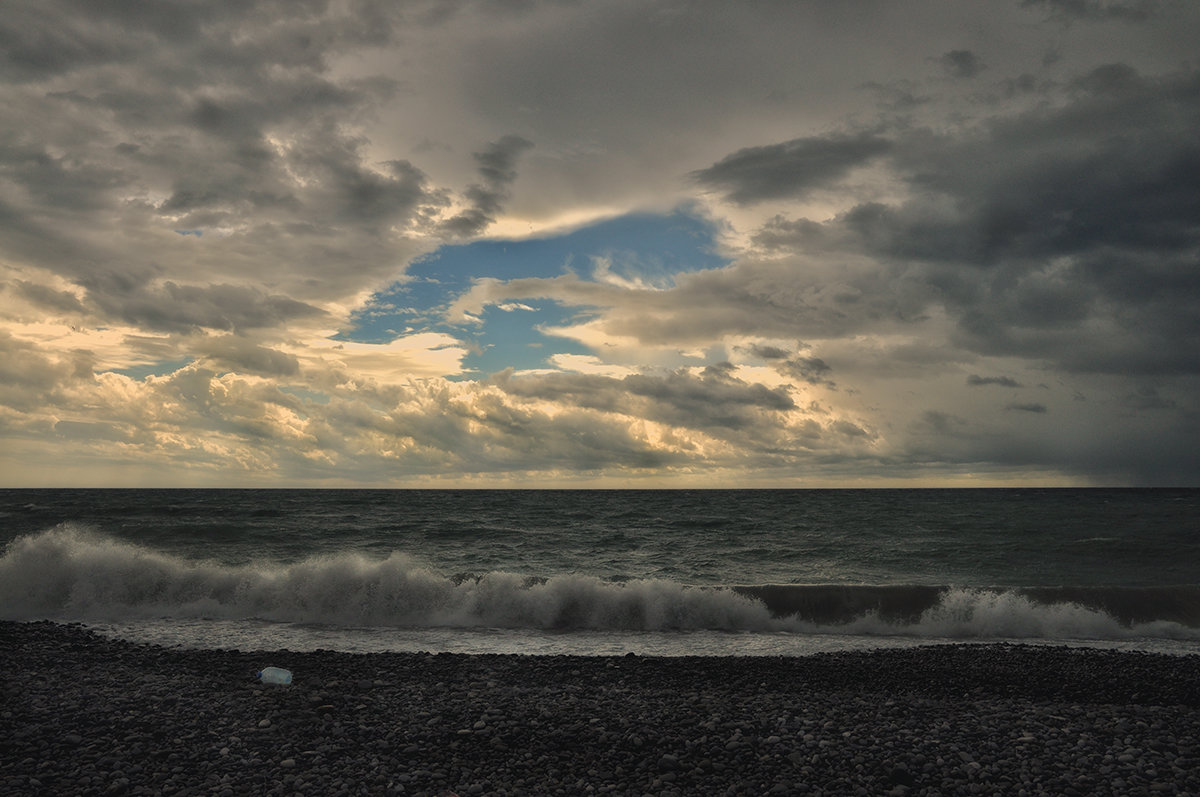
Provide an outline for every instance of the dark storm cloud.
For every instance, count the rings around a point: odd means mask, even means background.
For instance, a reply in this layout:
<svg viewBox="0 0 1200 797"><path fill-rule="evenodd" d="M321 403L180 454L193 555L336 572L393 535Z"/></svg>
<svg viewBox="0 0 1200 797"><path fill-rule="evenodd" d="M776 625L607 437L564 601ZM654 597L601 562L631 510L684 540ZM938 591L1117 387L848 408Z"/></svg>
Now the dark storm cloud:
<svg viewBox="0 0 1200 797"><path fill-rule="evenodd" d="M146 329L169 332L189 332L201 329L237 331L280 326L292 320L321 317L325 311L285 296L265 294L254 288L224 284L208 285L181 285L171 281L157 283L147 274L109 273L92 275L81 279L80 284L87 288L89 302L105 313Z"/></svg>
<svg viewBox="0 0 1200 797"><path fill-rule="evenodd" d="M735 432L749 434L758 426L761 432L774 427L767 415L795 409L795 404L785 390L775 389L730 378L727 369L716 367L697 377L683 370L661 375L637 374L622 378L577 374L559 374L515 377L507 373L497 375L491 380L507 393L524 398L538 398L588 409L628 414L675 426L725 435Z"/></svg>
<svg viewBox="0 0 1200 797"><path fill-rule="evenodd" d="M58 291L41 284L18 280L12 286L19 294L29 301L53 311L69 313L84 313L85 308L76 295L67 291Z"/></svg>
<svg viewBox="0 0 1200 797"><path fill-rule="evenodd" d="M185 118L192 130L202 132L188 151L142 146L134 157L145 168L170 170L174 175L171 195L154 208L159 215L170 217L183 227L205 227L252 222L304 221L332 231L333 225L355 225L378 235L394 224L404 225L422 205L438 205L442 200L429 190L425 175L408 161L393 160L377 164L364 163L363 141L344 134L332 120L313 119L309 116L350 111L371 102L371 94L333 90L300 93L299 101L288 102L286 95L276 110L261 111L232 104L222 107L204 99ZM279 124L288 129L284 147L271 143L268 131ZM215 162L206 161L219 152Z"/></svg>
<svg viewBox="0 0 1200 797"><path fill-rule="evenodd" d="M911 460L963 465L974 472L1043 466L1085 478L1086 483L1132 485L1192 485L1200 471L1200 462L1194 442L1200 430L1197 414L1178 414L1167 427L1139 423L1136 418L1126 418L1111 428L1100 430L1090 424L1072 425L1071 419L1047 412L1015 409L1022 417L1018 423L1001 429L986 423L976 423L952 413L930 409L909 427L905 456Z"/></svg>
<svg viewBox="0 0 1200 797"><path fill-rule="evenodd" d="M985 69L985 65L976 54L968 50L952 50L942 55L938 61L945 71L954 78L973 78Z"/></svg>
<svg viewBox="0 0 1200 797"><path fill-rule="evenodd" d="M1124 82L1139 81L1141 91L1111 92L1112 76L1088 80L1108 68L1099 68L1076 83L1087 90L1061 108L994 120L982 136L954 137L919 132L908 137L895 155L895 163L909 174L912 185L930 198L946 197L958 201L957 214L949 214L919 200L896 206L879 203L864 204L842 217L844 225L881 253L988 266L1003 258L1055 256L1103 246L1172 249L1193 244L1200 238L1196 222L1200 199L1192 189L1200 167L1200 147L1192 134L1200 117L1200 73L1185 73L1161 79L1121 78Z"/></svg>
<svg viewBox="0 0 1200 797"><path fill-rule="evenodd" d="M787 350L777 347L752 343L744 349L753 356L768 360L778 360L785 359L791 354Z"/></svg>
<svg viewBox="0 0 1200 797"><path fill-rule="evenodd" d="M780 369L782 373L802 380L810 384L822 384L832 387L835 383L827 377L833 370L823 359L816 357L809 357L797 356L786 361Z"/></svg>
<svg viewBox="0 0 1200 797"><path fill-rule="evenodd" d="M829 229L826 225L807 219L789 219L777 214L752 235L752 240L755 245L768 250L780 250L805 249L828 245Z"/></svg>
<svg viewBox="0 0 1200 797"><path fill-rule="evenodd" d="M617 307L596 326L611 335L632 337L647 345L700 346L726 335L765 338L835 338L861 333L880 323L916 321L936 291L901 274L880 274L879 265L854 254L842 261L823 257L771 257L761 261L748 256L729 267L677 275L670 291L632 291L601 288L589 283L572 283L565 280L516 280L506 283L505 295L513 299L565 295L577 306L613 304ZM810 377L812 364L802 364Z"/></svg>
<svg viewBox="0 0 1200 797"><path fill-rule="evenodd" d="M1191 342L1200 334L1200 320L1194 310L1200 294L1200 162L1200 71L1150 78L1121 65L1096 68L1071 83L1059 106L993 119L975 134L954 136L916 129L899 137L888 158L905 173L915 195L902 203L864 202L826 224L776 218L761 229L755 241L772 249L797 248L814 252L858 249L883 262L910 264L881 271L883 278L921 284L931 290L909 292L912 296L943 304L959 321L959 343L977 352L1043 358L1072 370L1118 373L1200 373L1200 358Z"/></svg>
<svg viewBox="0 0 1200 797"><path fill-rule="evenodd" d="M888 140L868 133L799 138L783 143L742 149L724 158L708 168L694 172L691 177L706 187L724 191L728 200L741 205L748 205L769 200L804 196L812 189L834 182L855 167L860 166L888 151L891 145Z"/></svg>
<svg viewBox="0 0 1200 797"><path fill-rule="evenodd" d="M89 7L99 4L79 3L73 7L48 2L44 3L15 3L8 5L0 19L0 73L8 80L35 80L90 65L128 59L136 53L136 46L128 39L111 36L111 31L98 29L84 18Z"/></svg>
<svg viewBox="0 0 1200 797"><path fill-rule="evenodd" d="M1135 411L1158 410L1173 410L1179 406L1177 400L1161 395L1159 389L1153 385L1143 385L1133 392L1125 396L1121 401L1125 406Z"/></svg>
<svg viewBox="0 0 1200 797"><path fill-rule="evenodd" d="M5 13L0 19L0 68L8 79L37 80L104 65L124 64L155 56L156 46L167 45L176 57L167 76L176 81L191 73L188 56L203 56L208 70L242 69L247 65L272 63L321 69L332 47L386 42L394 26L385 4L358 1L347 6L348 13L337 14L326 0L260 0L253 2L210 0L188 3L152 3L92 2L85 0L14 0L5 4Z"/></svg>
<svg viewBox="0 0 1200 797"><path fill-rule="evenodd" d="M0 175L12 184L21 186L34 201L53 207L57 210L83 212L100 209L111 204L107 193L113 188L122 185L126 179L119 169L104 164L80 162L66 156L55 156L48 152L44 144L15 137L8 137L0 141Z"/></svg>
<svg viewBox="0 0 1200 797"><path fill-rule="evenodd" d="M791 352L781 348L756 344L738 348L754 356L766 360L782 375L814 385L824 385L831 388L836 388L835 382L828 378L833 370L823 359ZM800 349L806 348L802 343Z"/></svg>
<svg viewBox="0 0 1200 797"><path fill-rule="evenodd" d="M958 433L967 423L964 419L953 414L938 410L925 410L913 425L914 430L921 432L931 432L940 435L952 435Z"/></svg>
<svg viewBox="0 0 1200 797"><path fill-rule="evenodd" d="M442 223L442 229L453 236L468 237L481 233L493 222L517 177L516 162L521 153L533 147L533 143L519 136L509 134L493 143L484 151L474 155L483 183L472 185L465 193L471 207Z"/></svg>
<svg viewBox="0 0 1200 797"><path fill-rule="evenodd" d="M0 198L0 255L53 271L89 288L92 309L110 310L123 320L145 319L157 329L194 324L246 328L256 316L266 322L295 318L302 308L283 305L284 293L325 300L356 293L416 247L399 245L396 239L447 201L418 168L403 160L373 162L356 127L398 89L388 77L340 77L330 68L333 60L357 47L387 44L393 38L395 9L372 2L213 2L136 4L48 1L8 3L0 20L0 69L8 78L6 105L14 122L0 139L0 176L16 189ZM174 321L152 305L184 301L183 285L204 280L223 283L263 280L281 294L275 300L234 301L225 325L211 305ZM178 286L130 304L129 295L102 296L111 283L96 273L137 275L149 269ZM168 230L194 231L204 244L173 248L161 235Z"/></svg>
<svg viewBox="0 0 1200 797"><path fill-rule="evenodd" d="M1131 94L1145 87L1145 81L1132 66L1122 63L1112 63L1099 66L1071 82L1071 88L1080 91L1097 95L1108 95Z"/></svg>
<svg viewBox="0 0 1200 797"><path fill-rule="evenodd" d="M1133 22L1145 21L1163 5L1162 0L1022 0L1023 7L1044 8L1056 16L1067 19L1104 20L1109 19Z"/></svg>
<svg viewBox="0 0 1200 797"><path fill-rule="evenodd" d="M815 385L819 383L834 388L834 382L827 378L833 370L822 358L803 355L799 353L795 354L779 347L751 344L741 349L756 357L769 361L780 374Z"/></svg>
<svg viewBox="0 0 1200 797"><path fill-rule="evenodd" d="M1196 473L1200 320L1199 77L1186 34L1196 15L1191 3L1136 0L1029 0L969 9L951 2L869 5L796 3L383 0L6 0L0 13L0 285L0 424L19 444L0 447L0 469L21 480L73 478L62 465L91 450L96 469L123 463L183 482L207 470L220 478L394 480L413 474L618 475L643 467L703 479L713 466L794 478L1009 470L1013 478ZM711 218L721 264L682 266L656 283L633 269L509 272L466 286L453 308L561 305L559 320L538 327L545 362L589 372L508 372L476 381L464 367L465 346L504 348L513 324L487 325L468 345L445 326L419 328L397 287L393 343L379 345L326 338L363 297L405 278L405 267L445 240L528 226L535 245L540 229L682 202ZM814 219L787 219L788 200L808 200ZM48 463L29 476L27 452Z"/></svg>
<svg viewBox="0 0 1200 797"><path fill-rule="evenodd" d="M972 374L967 377L966 384L970 386L979 386L994 385L1012 388L1018 388L1022 386L1020 383L1010 377L985 377Z"/></svg>
<svg viewBox="0 0 1200 797"><path fill-rule="evenodd" d="M682 372L675 372L665 377L644 375L627 376L621 381L630 394L650 400L655 408L653 415L665 422L674 425L696 428L722 427L732 429L741 429L756 424L760 411L779 412L794 409L795 405L786 391L768 388L759 384L750 384L709 373L699 379Z"/></svg>
<svg viewBox="0 0 1200 797"><path fill-rule="evenodd" d="M251 341L234 335L228 335L214 338L207 338L199 342L195 350L208 356L212 363L223 369L266 376L291 376L299 372L299 361L292 355L258 345Z"/></svg>

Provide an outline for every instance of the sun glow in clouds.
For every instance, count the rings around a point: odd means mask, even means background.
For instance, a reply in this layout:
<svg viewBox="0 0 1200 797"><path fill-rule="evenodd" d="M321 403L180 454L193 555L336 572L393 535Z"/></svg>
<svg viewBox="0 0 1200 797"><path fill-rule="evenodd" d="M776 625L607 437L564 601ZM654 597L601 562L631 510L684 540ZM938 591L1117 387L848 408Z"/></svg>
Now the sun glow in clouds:
<svg viewBox="0 0 1200 797"><path fill-rule="evenodd" d="M1197 297L1196 129L1200 127L1194 40L1200 9L1190 4L1030 2L971 7L934 0L878 8L867 18L812 4L655 3L478 5L425 13L386 4L318 4L290 9L286 22L266 3L165 5L133 27L112 4L12 0L0 26L7 53L0 70L0 339L0 476L7 484L534 485L1195 484L1200 478L1200 365L1194 344Z"/></svg>

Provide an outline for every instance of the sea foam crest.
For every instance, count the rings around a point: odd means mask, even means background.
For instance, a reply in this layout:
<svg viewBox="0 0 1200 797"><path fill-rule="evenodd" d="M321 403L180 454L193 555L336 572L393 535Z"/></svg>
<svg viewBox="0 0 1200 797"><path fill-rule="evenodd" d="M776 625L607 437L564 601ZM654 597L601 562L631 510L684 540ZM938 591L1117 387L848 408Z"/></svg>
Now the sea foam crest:
<svg viewBox="0 0 1200 797"><path fill-rule="evenodd" d="M914 616L899 617L875 610L849 612L839 621L805 619L801 613L780 617L746 590L691 587L668 581L605 582L589 576L567 575L538 580L500 571L465 580L453 579L400 552L379 560L348 553L284 565L262 562L238 566L180 558L67 525L12 541L0 559L0 618L18 620L45 619L105 621L163 618L259 619L345 626L437 627L485 627L614 630L723 630L952 638L1124 639L1138 637L1200 639L1200 629L1165 619L1125 624L1103 611L1066 601L1044 603L1015 590L948 588L934 593L929 605ZM838 587L853 608L856 587Z"/></svg>
<svg viewBox="0 0 1200 797"><path fill-rule="evenodd" d="M871 636L903 636L954 639L1083 639L1114 640L1139 638L1200 639L1200 629L1169 620L1123 623L1108 613L1073 602L1040 603L1016 590L952 587L943 591L937 604L924 611L914 621L905 622L881 618L878 612L871 611L845 623L833 625L794 621L793 628L810 632L839 633Z"/></svg>
<svg viewBox="0 0 1200 797"><path fill-rule="evenodd" d="M352 554L313 558L289 565L262 563L239 566L185 560L67 526L12 541L0 561L0 615L7 619L115 620L142 617L209 617L223 619L257 618L289 622L393 626L473 626L653 630L686 629L766 630L775 624L764 604L729 591L692 588L664 580L612 584L587 576L560 576L536 582L515 574L493 573L460 582L442 575L400 552L379 560Z"/></svg>

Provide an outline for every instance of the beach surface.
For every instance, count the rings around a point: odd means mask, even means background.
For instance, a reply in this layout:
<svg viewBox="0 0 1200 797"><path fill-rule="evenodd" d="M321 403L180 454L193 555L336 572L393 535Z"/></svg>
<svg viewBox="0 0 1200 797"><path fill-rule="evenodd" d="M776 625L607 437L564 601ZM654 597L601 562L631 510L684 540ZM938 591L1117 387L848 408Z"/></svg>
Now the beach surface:
<svg viewBox="0 0 1200 797"><path fill-rule="evenodd" d="M303 794L510 795L591 794L1200 794L1200 657L1023 645L952 645L781 658L731 657L667 658L199 650L169 649L108 639L77 625L0 622L0 792L7 794ZM295 673L291 687L264 686L254 673L273 664Z"/></svg>

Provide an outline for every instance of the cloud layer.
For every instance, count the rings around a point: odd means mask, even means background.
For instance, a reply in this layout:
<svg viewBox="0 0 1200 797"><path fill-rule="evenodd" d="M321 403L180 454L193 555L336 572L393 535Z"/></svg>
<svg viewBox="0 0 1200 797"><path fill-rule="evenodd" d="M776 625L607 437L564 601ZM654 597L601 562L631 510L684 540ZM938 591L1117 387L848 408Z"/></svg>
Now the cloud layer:
<svg viewBox="0 0 1200 797"><path fill-rule="evenodd" d="M0 406L0 474L6 484L491 484L544 485L1197 484L1200 414L1200 70L1191 40L1200 12L1185 2L1021 0L970 9L941 0L846 10L829 4L325 2L201 2L132 9L113 3L15 0L0 21Z"/></svg>

